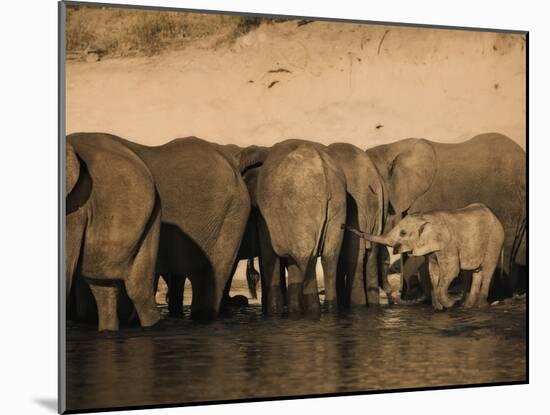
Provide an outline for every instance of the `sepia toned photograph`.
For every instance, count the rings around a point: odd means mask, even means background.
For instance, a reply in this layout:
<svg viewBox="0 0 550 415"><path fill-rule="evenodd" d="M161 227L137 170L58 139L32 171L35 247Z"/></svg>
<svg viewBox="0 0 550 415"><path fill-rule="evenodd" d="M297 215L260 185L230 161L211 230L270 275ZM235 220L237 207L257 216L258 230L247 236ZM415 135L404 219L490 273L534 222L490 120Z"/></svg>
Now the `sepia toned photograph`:
<svg viewBox="0 0 550 415"><path fill-rule="evenodd" d="M464 28L131 6L70 2L59 2L61 211L60 236L60 342L59 413L269 400L528 383L527 108L528 31Z"/></svg>

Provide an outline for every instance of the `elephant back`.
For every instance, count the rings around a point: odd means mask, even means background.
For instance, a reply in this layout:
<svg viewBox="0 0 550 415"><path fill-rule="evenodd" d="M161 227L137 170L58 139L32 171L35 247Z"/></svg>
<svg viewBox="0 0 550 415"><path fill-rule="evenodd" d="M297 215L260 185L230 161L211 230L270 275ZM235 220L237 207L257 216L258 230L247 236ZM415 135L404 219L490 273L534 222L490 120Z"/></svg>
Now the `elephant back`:
<svg viewBox="0 0 550 415"><path fill-rule="evenodd" d="M162 224L171 226L185 238L189 238L206 257L213 267L215 272L219 272L217 257L224 248L228 253L237 249L233 246L220 247L228 237L223 229L234 223L235 238L241 238L250 210L250 200L246 186L237 168L234 156L230 154L231 149L225 149L221 146L196 137L176 138L162 145L151 147L125 141L124 144L133 150L145 163L153 175L155 184L158 191L162 207Z"/></svg>
<svg viewBox="0 0 550 415"><path fill-rule="evenodd" d="M156 190L151 172L139 157L118 141L117 137L108 134L96 133L76 133L68 136L67 140L85 166L91 185L89 209L87 209L87 218L86 241L82 258L83 266L92 276L105 271L92 269L99 264L110 263L122 265L137 252L142 236L150 229L153 213L157 208Z"/></svg>
<svg viewBox="0 0 550 415"><path fill-rule="evenodd" d="M505 229L504 253L507 273L513 256L524 256L525 244L520 249L526 214L526 153L516 142L505 136L497 133L480 134L462 143L454 144L433 143L438 163L438 173L430 192L417 200L410 211L424 211L428 209L457 209L472 203L482 203L491 209ZM518 249L522 251L514 253Z"/></svg>
<svg viewBox="0 0 550 415"><path fill-rule="evenodd" d="M272 245L276 253L281 257L306 258L314 255L320 247L330 194L323 158L315 147L307 143L285 142L274 145L263 166L258 179L258 203L260 211L267 224Z"/></svg>

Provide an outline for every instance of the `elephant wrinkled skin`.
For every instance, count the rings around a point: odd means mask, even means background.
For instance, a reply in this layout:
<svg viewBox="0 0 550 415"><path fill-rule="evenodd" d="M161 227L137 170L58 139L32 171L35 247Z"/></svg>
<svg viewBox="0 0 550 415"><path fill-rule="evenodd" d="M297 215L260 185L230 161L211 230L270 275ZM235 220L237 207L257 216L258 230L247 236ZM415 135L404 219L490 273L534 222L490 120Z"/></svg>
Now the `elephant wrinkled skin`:
<svg viewBox="0 0 550 415"><path fill-rule="evenodd" d="M222 146L194 137L174 139L160 146L150 147L120 139L122 143L135 152L143 161L152 173L162 207L162 218L157 273L168 276L171 283L169 289L171 313L182 313L183 288L185 277L191 280L193 296L190 315L197 319L211 319L218 315L230 276L234 271L237 255L250 210L250 201L247 189L238 169L235 159Z"/></svg>
<svg viewBox="0 0 550 415"><path fill-rule="evenodd" d="M481 203L487 206L501 222L505 231L504 250L504 274L508 276L507 282L496 291L495 296L511 295L517 284L517 278L514 265L526 266L526 247L524 242L526 238L526 158L525 151L511 139L498 133L489 133L476 136L464 142L455 144L444 144L421 139L407 139L366 149L382 177L388 193L390 208L384 231L389 229L406 214L439 210L454 210L473 203ZM416 261L416 269L423 261Z"/></svg>
<svg viewBox="0 0 550 415"><path fill-rule="evenodd" d="M142 327L154 325L160 318L154 299L153 287L154 271L158 245L160 221L160 207L157 200L153 179L148 169L136 155L111 136L103 134L72 134L67 137L66 152L66 268L67 290L68 295L75 275L83 277L89 285L97 305L98 319L98 330L118 330L117 306L121 282L136 310Z"/></svg>
<svg viewBox="0 0 550 415"><path fill-rule="evenodd" d="M484 307L488 305L487 300L489 289L499 258L502 260L502 252L504 237L504 230L498 218L483 204L472 204L461 209L450 211L436 211L408 215L384 236L363 235L368 240L393 247L394 254L409 253L414 256L428 256L429 272L432 290L432 303L435 309L451 308L456 300L449 299L448 290L451 283L459 274L460 270L472 271L473 275L470 290L464 303L466 309L473 306Z"/></svg>
<svg viewBox="0 0 550 415"><path fill-rule="evenodd" d="M382 179L370 158L365 152L351 144L343 143L335 143L326 147L326 151L333 159L345 176L347 199L346 225L358 228L375 235L381 234L387 210L387 199ZM341 253L337 282L345 287L339 291L344 293L341 302L345 305L353 305L378 304L380 299L379 293L380 271L378 265L378 246L369 243L350 232L346 232Z"/></svg>
<svg viewBox="0 0 550 415"><path fill-rule="evenodd" d="M257 188L257 201L261 215L260 222L260 234L263 286L265 290L266 310L270 312L281 312L284 294L281 287L280 258L286 259L288 268L287 306L289 313L304 312L318 313L320 308L315 271L316 258L320 256L323 268L325 283L325 306L329 309L336 308L336 277L338 260L343 234L341 224L345 221L346 209L345 176L321 145L301 140L287 140L272 146L259 173Z"/></svg>

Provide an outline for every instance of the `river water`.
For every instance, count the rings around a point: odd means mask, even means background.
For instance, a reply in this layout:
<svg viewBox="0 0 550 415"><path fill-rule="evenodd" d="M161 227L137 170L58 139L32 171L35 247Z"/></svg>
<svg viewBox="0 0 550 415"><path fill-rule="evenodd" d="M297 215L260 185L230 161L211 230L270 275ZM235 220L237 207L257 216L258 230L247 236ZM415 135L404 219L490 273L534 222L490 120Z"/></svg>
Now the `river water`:
<svg viewBox="0 0 550 415"><path fill-rule="evenodd" d="M350 392L463 384L526 381L526 306L524 297L507 300L482 311L457 309L446 312L436 312L429 306L383 306L376 308L362 308L340 315L323 314L319 319L296 319L263 316L259 305L255 304L236 311L233 316L206 324L189 321L187 307L183 318L171 318L166 315L166 307L161 308L165 317L156 328L144 330L138 327L123 328L117 333L97 333L94 326L68 322L67 337L67 409L84 409L139 405L172 404L207 401Z"/></svg>

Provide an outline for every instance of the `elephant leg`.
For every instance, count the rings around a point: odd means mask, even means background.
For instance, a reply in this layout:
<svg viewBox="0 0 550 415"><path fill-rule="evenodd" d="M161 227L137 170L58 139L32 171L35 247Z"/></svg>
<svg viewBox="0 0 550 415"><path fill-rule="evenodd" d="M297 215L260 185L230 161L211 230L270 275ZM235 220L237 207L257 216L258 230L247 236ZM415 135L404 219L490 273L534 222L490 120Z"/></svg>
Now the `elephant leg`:
<svg viewBox="0 0 550 415"><path fill-rule="evenodd" d="M280 314L283 312L285 303L283 295L282 282L284 279L284 273L281 277L282 268L281 261L272 248L267 229L264 221L260 219L260 269L262 288L262 305L263 311L267 314Z"/></svg>
<svg viewBox="0 0 550 415"><path fill-rule="evenodd" d="M98 319L98 331L118 331L119 327L119 322L117 312L117 303L119 287L116 282L110 281L88 280L91 291L95 299L97 305Z"/></svg>
<svg viewBox="0 0 550 415"><path fill-rule="evenodd" d="M379 273L378 276L379 280L378 281L379 286L381 286L384 292L387 296L389 301L391 297L391 293L392 289L389 280L390 258L389 253L387 249L378 247L377 259Z"/></svg>
<svg viewBox="0 0 550 415"><path fill-rule="evenodd" d="M321 254L321 258L324 280L325 296L324 307L329 311L335 311L337 308L337 275L338 261L344 237L344 231L341 226L346 221L346 212L345 207L334 209L332 199L329 203L328 215L335 214L327 220L326 229L326 233ZM311 274L315 275L315 270L316 258L309 258L307 262L306 275L305 277L307 282ZM313 298L314 303L318 302L318 295L317 292ZM308 284L313 284L313 282L308 282ZM337 202L334 202L337 207ZM345 204L345 198L343 203Z"/></svg>
<svg viewBox="0 0 550 415"><path fill-rule="evenodd" d="M486 269L488 270L482 270L481 285L477 300L477 308L484 308L489 305L488 298L489 290L492 278L492 273L495 270Z"/></svg>
<svg viewBox="0 0 550 415"><path fill-rule="evenodd" d="M130 324L139 323L134 305L129 297L124 285L122 283L119 290L117 305L117 313L120 321L126 324Z"/></svg>
<svg viewBox="0 0 550 415"><path fill-rule="evenodd" d="M343 309L349 307L350 303L350 290L348 286L347 275L347 257L343 254L348 251L347 244L347 237L344 237L343 244L341 250L341 254L338 259L336 281L337 302L338 306Z"/></svg>
<svg viewBox="0 0 550 415"><path fill-rule="evenodd" d="M367 299L365 291L365 243L362 238L358 238L354 235L351 235L346 237L348 238L347 250L345 254L347 257L347 276L349 295L349 302L350 306L363 305L367 305Z"/></svg>
<svg viewBox="0 0 550 415"><path fill-rule="evenodd" d="M222 298L220 313L230 315L232 308L240 307L244 307L248 306L248 298L244 295L239 294L231 297L230 292L233 279L239 262L240 261L236 260L231 271L230 276L225 286ZM248 273L255 271L252 263L252 271L250 269L250 263L252 262L253 263L253 259L248 259L247 265L247 282L251 282L249 278ZM259 280L259 273L258 278Z"/></svg>
<svg viewBox="0 0 550 415"><path fill-rule="evenodd" d="M458 262L458 258L456 254L444 254L439 252L436 254L439 267L439 280L436 291L438 299L441 305L447 309L451 308L458 299L451 299L449 296L448 290L451 283L458 275L460 270Z"/></svg>
<svg viewBox="0 0 550 415"><path fill-rule="evenodd" d="M431 300L431 293L432 289L429 271L429 267L428 262L424 257L424 262L418 271L419 283L422 291L422 295L418 302L425 302Z"/></svg>
<svg viewBox="0 0 550 415"><path fill-rule="evenodd" d="M160 210L156 209L153 213L152 221L149 227L145 231L145 236L134 260L129 273L124 281L124 284L129 297L132 301L136 310L141 326L146 327L152 326L160 320L160 314L156 305L154 288L155 282L155 268L158 248L160 228Z"/></svg>
<svg viewBox="0 0 550 415"><path fill-rule="evenodd" d="M209 264L202 266L198 271L192 274L190 278L192 286L191 318L199 321L212 320L217 317L219 311L216 302L216 287L215 274Z"/></svg>
<svg viewBox="0 0 550 415"><path fill-rule="evenodd" d="M70 312L71 317L78 321L91 322L97 322L97 306L92 292L87 279L78 274L73 277L71 293Z"/></svg>
<svg viewBox="0 0 550 415"><path fill-rule="evenodd" d="M288 307L288 314L295 314L303 312L303 303L302 305L304 290L304 274L295 260L289 258L288 265L288 289L287 293ZM303 268L307 265L301 264Z"/></svg>
<svg viewBox="0 0 550 415"><path fill-rule="evenodd" d="M302 300L303 310L305 314L314 315L320 315L320 305L316 273L316 258L312 258L308 262L305 274L303 288L303 298ZM334 273L336 272L337 258L328 258L335 263L329 266L334 266ZM335 307L335 277L334 279L334 300L328 302ZM325 284L325 293L327 288Z"/></svg>
<svg viewBox="0 0 550 415"><path fill-rule="evenodd" d="M80 254L82 247L82 242L86 225L86 221L83 213L76 211L66 216L65 248L66 250L66 297L68 297L72 287L73 278L76 271Z"/></svg>
<svg viewBox="0 0 550 415"><path fill-rule="evenodd" d="M425 258L422 256L417 257L408 255L403 259L402 276L403 280L407 283L407 288L413 288L413 278L416 274L419 284L421 279L420 272L421 274L421 269L425 264ZM425 288L421 287L423 290ZM404 289L403 294L405 294ZM405 298L404 295L401 296Z"/></svg>
<svg viewBox="0 0 550 415"><path fill-rule="evenodd" d="M225 310L230 308L231 304L231 301L230 292L233 279L239 262L238 260L239 259L235 260L228 279L225 285L223 294L222 299L221 309Z"/></svg>
<svg viewBox="0 0 550 415"><path fill-rule="evenodd" d="M482 271L473 271L472 274L472 279L470 289L464 302L463 305L464 308L470 308L477 304L477 299L481 288L482 280Z"/></svg>
<svg viewBox="0 0 550 415"><path fill-rule="evenodd" d="M337 302L337 278L338 256L330 255L332 256L322 256L321 260L322 264L324 278L325 292L325 299L323 305L326 311L330 311L331 312L336 311L339 305ZM307 279L309 278L314 280L316 287L317 285L315 274L315 267L313 264L313 279L306 275L306 284L314 284ZM318 295L316 292L314 298L316 297L318 302ZM306 292L306 287L304 287L304 296Z"/></svg>
<svg viewBox="0 0 550 415"><path fill-rule="evenodd" d="M157 308L154 295L154 288L152 278L145 278L146 274L139 273L137 274L132 273L125 281L125 287L129 297L133 304L138 315L141 327L150 327L157 323L160 319L160 314ZM137 273L139 268L134 271Z"/></svg>
<svg viewBox="0 0 550 415"><path fill-rule="evenodd" d="M490 287L493 277L495 271L497 267L498 262L500 258L500 250L496 247L492 247L487 250L486 256L484 261L483 261L481 273L482 273L481 284L480 290L477 301L477 306L481 308L488 306L488 296Z"/></svg>
<svg viewBox="0 0 550 415"><path fill-rule="evenodd" d="M215 314L219 314L225 292L228 296L231 285L231 281L237 265L237 257L241 242L246 226L248 218L249 201L245 206L244 201L235 199L228 208L220 228L214 244L208 251L212 266L214 281L214 297L213 302Z"/></svg>
<svg viewBox="0 0 550 415"><path fill-rule="evenodd" d="M169 314L173 316L179 316L183 314L183 303L185 280L185 275L181 274L173 273L168 273L168 304Z"/></svg>
<svg viewBox="0 0 550 415"><path fill-rule="evenodd" d="M377 244L373 244L371 248L367 253L366 274L366 280L367 302L368 305L380 305L380 297L379 276L380 272L378 260L378 252L380 248Z"/></svg>
<svg viewBox="0 0 550 415"><path fill-rule="evenodd" d="M440 269L435 255L430 255L429 258L429 264L428 264L431 283L432 288L431 292L432 304L433 308L437 310L443 310L443 306L439 300L438 296L436 291L439 283L440 277Z"/></svg>

